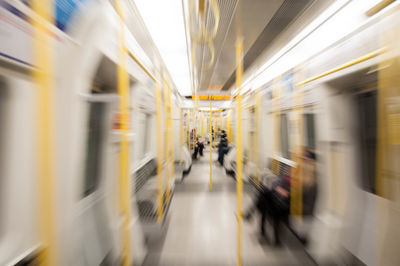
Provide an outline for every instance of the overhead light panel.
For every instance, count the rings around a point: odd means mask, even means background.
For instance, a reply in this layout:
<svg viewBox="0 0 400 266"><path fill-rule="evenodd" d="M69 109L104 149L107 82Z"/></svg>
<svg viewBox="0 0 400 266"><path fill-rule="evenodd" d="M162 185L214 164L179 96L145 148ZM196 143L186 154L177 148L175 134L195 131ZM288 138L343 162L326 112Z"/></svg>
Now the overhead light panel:
<svg viewBox="0 0 400 266"><path fill-rule="evenodd" d="M136 0L135 3L155 43L179 93L184 96L192 94L190 76L190 72L187 58L188 58L186 45L186 41L183 9L181 0Z"/></svg>

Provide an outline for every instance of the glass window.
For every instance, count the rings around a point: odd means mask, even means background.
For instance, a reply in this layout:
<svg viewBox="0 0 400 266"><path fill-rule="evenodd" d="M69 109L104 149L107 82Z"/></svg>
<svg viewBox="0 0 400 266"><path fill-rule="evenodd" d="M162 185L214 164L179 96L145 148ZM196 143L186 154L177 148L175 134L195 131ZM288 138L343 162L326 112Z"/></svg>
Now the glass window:
<svg viewBox="0 0 400 266"><path fill-rule="evenodd" d="M143 152L142 150L143 157L149 150L149 146L150 134L150 129L151 115L147 113L145 114L144 129Z"/></svg>
<svg viewBox="0 0 400 266"><path fill-rule="evenodd" d="M375 182L376 168L377 130L377 91L370 91L365 93L360 94L357 96L358 106L359 130L360 149L361 183L362 187L369 192L376 193L376 186Z"/></svg>
<svg viewBox="0 0 400 266"><path fill-rule="evenodd" d="M90 102L89 112L89 116L87 128L87 141L85 166L84 187L84 196L91 194L96 188L99 182L101 174L101 160L102 156L103 136L104 131L103 131L105 108L105 103L101 102Z"/></svg>
<svg viewBox="0 0 400 266"><path fill-rule="evenodd" d="M280 133L281 155L283 157L289 159L289 140L288 123L287 114L281 114L280 121Z"/></svg>
<svg viewBox="0 0 400 266"><path fill-rule="evenodd" d="M304 128L305 146L312 150L315 150L316 145L315 134L315 118L314 120L315 115L313 114L305 114L304 117Z"/></svg>

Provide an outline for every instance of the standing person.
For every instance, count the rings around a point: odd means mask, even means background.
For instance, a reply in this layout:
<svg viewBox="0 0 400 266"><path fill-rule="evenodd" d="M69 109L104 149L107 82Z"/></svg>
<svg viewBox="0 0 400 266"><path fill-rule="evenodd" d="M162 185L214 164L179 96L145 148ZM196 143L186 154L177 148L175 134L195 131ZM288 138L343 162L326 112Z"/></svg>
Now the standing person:
<svg viewBox="0 0 400 266"><path fill-rule="evenodd" d="M265 224L267 217L271 217L272 221L274 233L274 239L275 245L279 246L281 244L280 239L280 231L281 223L283 222L287 223L288 221L290 197L290 181L289 177L280 177L272 184L271 188L269 188L260 184L260 190L256 200L255 205L248 210L244 216L247 221L251 218L253 213L257 210L260 214L260 232L262 239L266 239L265 228Z"/></svg>
<svg viewBox="0 0 400 266"><path fill-rule="evenodd" d="M225 130L222 130L221 134L221 138L227 138L227 134L226 134Z"/></svg>
<svg viewBox="0 0 400 266"><path fill-rule="evenodd" d="M196 140L196 144L195 142L194 152L192 158L195 160L197 160L197 156L199 151L199 142L197 137Z"/></svg>
<svg viewBox="0 0 400 266"><path fill-rule="evenodd" d="M307 148L304 153L303 162L303 180L302 184L303 188L302 187L303 195L303 215L312 215L314 212L315 205L317 197L317 185L316 162L316 156L315 152Z"/></svg>
<svg viewBox="0 0 400 266"><path fill-rule="evenodd" d="M197 145L199 148L199 153L202 158L203 155L204 145L202 141L199 139L198 138Z"/></svg>
<svg viewBox="0 0 400 266"><path fill-rule="evenodd" d="M225 138L221 138L220 142L218 146L218 162L219 162L221 166L223 166L224 160L224 155L226 154L227 146L227 139Z"/></svg>

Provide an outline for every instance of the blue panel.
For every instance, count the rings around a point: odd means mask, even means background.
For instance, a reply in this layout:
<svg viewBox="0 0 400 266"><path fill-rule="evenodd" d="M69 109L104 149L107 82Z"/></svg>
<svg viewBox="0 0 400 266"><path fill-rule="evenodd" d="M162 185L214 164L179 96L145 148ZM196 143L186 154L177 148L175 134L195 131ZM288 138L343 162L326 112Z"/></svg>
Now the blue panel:
<svg viewBox="0 0 400 266"><path fill-rule="evenodd" d="M290 71L289 74L285 75L282 79L284 88L284 93L292 93L294 90L293 77L293 73L294 72Z"/></svg>
<svg viewBox="0 0 400 266"><path fill-rule="evenodd" d="M63 31L67 31L69 25L72 18L73 18L74 14L76 14L80 7L82 3L87 1L89 0L55 0L56 8L56 15L55 17L56 25L59 29ZM29 6L31 5L31 0L22 0L20 1Z"/></svg>
<svg viewBox="0 0 400 266"><path fill-rule="evenodd" d="M66 31L73 15L78 11L81 4L82 3L87 0L56 0L56 24L58 28L64 31Z"/></svg>

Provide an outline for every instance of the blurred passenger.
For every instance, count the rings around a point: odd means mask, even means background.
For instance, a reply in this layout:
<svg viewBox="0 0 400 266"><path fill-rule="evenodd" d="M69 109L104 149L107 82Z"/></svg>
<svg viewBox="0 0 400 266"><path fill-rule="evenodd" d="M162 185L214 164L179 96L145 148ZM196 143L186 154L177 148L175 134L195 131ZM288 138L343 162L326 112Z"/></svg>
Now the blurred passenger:
<svg viewBox="0 0 400 266"><path fill-rule="evenodd" d="M306 149L304 153L303 162L303 215L311 215L313 214L317 196L317 186L316 163L316 155L312 150Z"/></svg>
<svg viewBox="0 0 400 266"><path fill-rule="evenodd" d="M204 144L198 137L197 141L197 145L199 149L199 155L202 157L203 156Z"/></svg>
<svg viewBox="0 0 400 266"><path fill-rule="evenodd" d="M252 217L253 213L257 210L260 214L260 231L262 239L266 239L265 228L265 223L268 216L272 221L274 233L274 242L277 246L281 245L280 237L281 231L281 222L288 224L289 207L290 199L290 177L285 177L283 178L279 178L274 182L270 188L267 187L260 183L260 190L255 205L249 208L244 217L247 221Z"/></svg>
<svg viewBox="0 0 400 266"><path fill-rule="evenodd" d="M192 155L193 160L197 160L197 158L199 151L199 139L197 136L196 141L196 143L195 144L193 156Z"/></svg>
<svg viewBox="0 0 400 266"><path fill-rule="evenodd" d="M224 160L224 156L228 151L228 142L226 137L222 138L221 139L218 146L218 162L219 162L221 166L223 166Z"/></svg>
<svg viewBox="0 0 400 266"><path fill-rule="evenodd" d="M226 134L225 130L222 130L221 134L221 138L227 138L227 134Z"/></svg>

